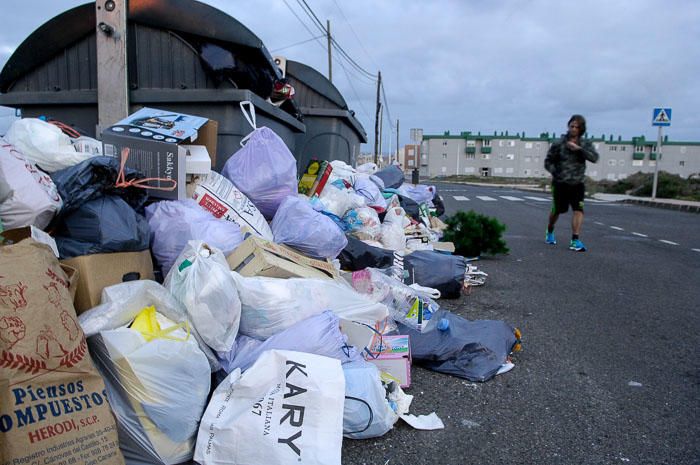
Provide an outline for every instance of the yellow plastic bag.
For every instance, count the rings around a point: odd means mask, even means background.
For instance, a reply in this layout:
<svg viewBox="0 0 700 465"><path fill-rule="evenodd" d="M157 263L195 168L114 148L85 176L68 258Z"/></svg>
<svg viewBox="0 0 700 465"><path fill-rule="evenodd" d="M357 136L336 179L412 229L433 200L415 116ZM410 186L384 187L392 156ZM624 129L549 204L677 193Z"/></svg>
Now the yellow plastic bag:
<svg viewBox="0 0 700 465"><path fill-rule="evenodd" d="M187 321L171 326L165 329L161 329L160 325L156 317L156 307L152 305L145 308L139 313L131 324L130 328L135 330L141 333L147 342L157 338L168 339L178 341L187 341L190 336L190 328ZM187 333L184 339L172 336L169 334L180 328L184 328Z"/></svg>

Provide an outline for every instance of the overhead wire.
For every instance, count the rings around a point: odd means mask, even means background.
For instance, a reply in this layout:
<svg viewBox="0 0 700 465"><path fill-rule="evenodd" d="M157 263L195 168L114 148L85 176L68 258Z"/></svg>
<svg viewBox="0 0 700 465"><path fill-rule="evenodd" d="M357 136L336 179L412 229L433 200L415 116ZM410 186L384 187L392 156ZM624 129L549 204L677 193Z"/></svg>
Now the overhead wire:
<svg viewBox="0 0 700 465"><path fill-rule="evenodd" d="M314 40L318 40L324 36L318 36L302 41L286 46L272 50L270 52L274 53L287 49L300 45L307 43Z"/></svg>

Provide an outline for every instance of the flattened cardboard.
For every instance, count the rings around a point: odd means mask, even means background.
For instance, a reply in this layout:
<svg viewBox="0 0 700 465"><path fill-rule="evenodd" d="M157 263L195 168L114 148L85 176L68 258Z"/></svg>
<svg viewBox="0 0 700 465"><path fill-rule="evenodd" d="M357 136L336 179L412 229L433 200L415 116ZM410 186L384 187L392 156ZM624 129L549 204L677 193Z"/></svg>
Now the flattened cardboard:
<svg viewBox="0 0 700 465"><path fill-rule="evenodd" d="M339 279L339 274L331 262L314 259L294 251L288 247L254 236L250 236L227 257L231 269L246 277L259 276L282 278L296 277L330 279Z"/></svg>
<svg viewBox="0 0 700 465"><path fill-rule="evenodd" d="M148 249L140 252L131 252L96 254L80 256L60 261L63 265L68 265L78 270L78 282L74 302L77 314L81 313L100 304L102 290L108 286L120 283L126 280L149 279L154 279L152 258Z"/></svg>
<svg viewBox="0 0 700 465"><path fill-rule="evenodd" d="M380 338L375 338L376 343L370 348L371 356L364 355L367 361L376 365L379 370L388 374L392 377L398 380L401 388L405 388L410 387L411 381L411 363L410 340L408 335L386 335Z"/></svg>

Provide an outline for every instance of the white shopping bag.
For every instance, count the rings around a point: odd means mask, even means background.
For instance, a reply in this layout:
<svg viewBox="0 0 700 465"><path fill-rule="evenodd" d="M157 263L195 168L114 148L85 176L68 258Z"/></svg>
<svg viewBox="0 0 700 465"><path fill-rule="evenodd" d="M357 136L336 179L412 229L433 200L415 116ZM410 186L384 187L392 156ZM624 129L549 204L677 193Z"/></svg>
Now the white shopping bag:
<svg viewBox="0 0 700 465"><path fill-rule="evenodd" d="M234 370L216 389L201 421L195 451L195 461L203 465L242 464L256 465L297 464L340 465L342 441L345 382L340 362L335 359L301 352L271 350L263 353L254 365L242 375L239 369Z"/></svg>

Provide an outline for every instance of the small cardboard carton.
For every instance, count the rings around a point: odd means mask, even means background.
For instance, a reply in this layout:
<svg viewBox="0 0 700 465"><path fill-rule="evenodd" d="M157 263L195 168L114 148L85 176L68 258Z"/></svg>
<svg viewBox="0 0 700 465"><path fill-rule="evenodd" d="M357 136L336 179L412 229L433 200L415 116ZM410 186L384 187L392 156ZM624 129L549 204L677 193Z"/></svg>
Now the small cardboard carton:
<svg viewBox="0 0 700 465"><path fill-rule="evenodd" d="M78 270L78 282L74 300L75 309L78 314L96 306L100 303L102 290L106 287L126 281L145 279L154 279L152 258L148 249L140 252L125 252L84 255L60 261L63 265L67 265Z"/></svg>
<svg viewBox="0 0 700 465"><path fill-rule="evenodd" d="M187 146L195 143L205 147L211 164L215 163L218 123L206 118L144 107L126 118L104 129L102 133L103 155L121 158L122 148L130 148L126 165L139 171L150 180L148 184L157 188L148 190L152 196L170 200L179 200L187 198L186 191L186 181L187 167L199 165L188 161L188 152L197 152L194 156L199 160L207 160L200 151ZM175 190L162 190L172 186L175 180Z"/></svg>
<svg viewBox="0 0 700 465"><path fill-rule="evenodd" d="M378 369L398 381L401 388L406 388L410 386L411 380L411 356L409 339L409 335L385 335L380 338L375 338L369 353L364 355L367 361L376 365Z"/></svg>
<svg viewBox="0 0 700 465"><path fill-rule="evenodd" d="M246 277L259 276L282 278L298 277L328 279L340 279L337 271L331 262L314 259L297 252L288 247L251 235L235 249L233 253L226 258L231 269Z"/></svg>

